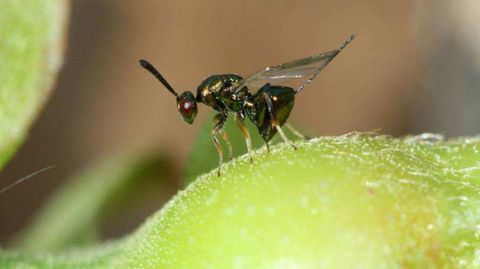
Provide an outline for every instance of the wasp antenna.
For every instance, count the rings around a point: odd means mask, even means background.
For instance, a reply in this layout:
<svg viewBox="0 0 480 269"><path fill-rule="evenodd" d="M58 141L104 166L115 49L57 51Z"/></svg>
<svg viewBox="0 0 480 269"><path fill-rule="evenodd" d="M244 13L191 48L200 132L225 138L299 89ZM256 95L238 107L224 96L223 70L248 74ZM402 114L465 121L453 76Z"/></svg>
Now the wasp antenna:
<svg viewBox="0 0 480 269"><path fill-rule="evenodd" d="M141 66L147 70L157 78L166 88L169 91L175 96L178 97L178 95L173 88L163 77L155 67L146 60L142 59L139 60Z"/></svg>
<svg viewBox="0 0 480 269"><path fill-rule="evenodd" d="M343 50L356 36L356 33L354 33L349 36L349 37L342 45L339 49L339 51Z"/></svg>

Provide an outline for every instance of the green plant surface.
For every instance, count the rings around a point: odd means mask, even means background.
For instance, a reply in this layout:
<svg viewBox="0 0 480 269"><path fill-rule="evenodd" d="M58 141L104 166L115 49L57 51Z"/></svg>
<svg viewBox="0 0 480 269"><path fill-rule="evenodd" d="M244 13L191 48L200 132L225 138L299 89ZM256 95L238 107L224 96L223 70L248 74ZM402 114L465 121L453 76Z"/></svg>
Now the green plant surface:
<svg viewBox="0 0 480 269"><path fill-rule="evenodd" d="M254 164L250 164L245 155L225 164L222 177L217 177L214 170L200 177L177 195L160 211L152 216L133 234L113 243L53 254L31 253L13 250L0 252L0 268L480 268L479 242L480 204L480 141L476 139L460 139L453 141L432 143L413 139L394 139L387 137L353 134L345 136L317 138L307 142L297 142L298 150L294 151L282 143L273 147L269 154L263 149L256 151Z"/></svg>
<svg viewBox="0 0 480 269"><path fill-rule="evenodd" d="M1 0L0 5L0 169L5 163L11 157L25 137L29 126L47 98L54 82L55 77L61 65L63 53L62 45L67 14L67 1L55 0Z"/></svg>
<svg viewBox="0 0 480 269"><path fill-rule="evenodd" d="M90 244L97 241L99 222L112 211L122 211L130 204L136 197L146 195L137 191L141 190L152 189L158 190L157 186L160 186L168 170L167 158L157 152L138 150L134 151L130 150L115 154L104 161L101 161L72 178L51 196L47 202L37 214L33 221L16 240L18 247L32 251L54 251L70 247Z"/></svg>

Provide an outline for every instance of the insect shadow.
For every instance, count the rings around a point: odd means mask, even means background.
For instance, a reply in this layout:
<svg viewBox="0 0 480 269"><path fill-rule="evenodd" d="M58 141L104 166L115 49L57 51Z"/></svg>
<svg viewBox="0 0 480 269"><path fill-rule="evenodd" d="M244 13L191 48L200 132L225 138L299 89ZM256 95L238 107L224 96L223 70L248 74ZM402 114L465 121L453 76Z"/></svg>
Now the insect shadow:
<svg viewBox="0 0 480 269"><path fill-rule="evenodd" d="M354 33L337 49L282 64L267 67L245 79L235 74L218 74L210 76L203 80L197 88L196 96L190 91L186 91L179 95L154 66L144 59L139 60L140 65L151 73L163 84L166 89L176 97L177 108L185 122L192 124L197 114L197 103L202 103L212 108L219 113L214 116L214 126L211 132L212 141L219 155L219 163L217 172L220 176L223 159L223 151L218 136L224 140L229 150L229 157L232 158L232 147L228 135L223 128L229 115L233 114L240 130L245 139L250 161L253 161L251 137L244 123L246 117L255 124L269 151L268 143L275 134L279 133L283 140L295 150L296 146L287 137L281 127L285 125L296 135L303 139L307 138L286 123L294 104L295 95L303 91L334 58L356 37ZM292 80L305 79L299 88L294 88L277 85Z"/></svg>

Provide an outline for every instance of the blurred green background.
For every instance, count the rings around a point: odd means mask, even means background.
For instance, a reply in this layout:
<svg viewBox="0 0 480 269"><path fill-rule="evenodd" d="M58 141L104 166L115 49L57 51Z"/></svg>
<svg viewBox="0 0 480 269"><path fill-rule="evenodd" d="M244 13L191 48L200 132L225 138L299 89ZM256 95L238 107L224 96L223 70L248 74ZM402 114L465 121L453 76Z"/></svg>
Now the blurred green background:
<svg viewBox="0 0 480 269"><path fill-rule="evenodd" d="M41 206L63 180L102 156L110 155L124 148L140 147L156 149L169 157L167 179L161 190L155 189L142 203L126 209L118 216L102 223L102 237L115 237L130 231L161 205L181 186L180 182L189 151L203 121L207 120L207 108L201 105L199 117L193 126L187 126L178 115L173 98L137 64L140 57L150 59L178 91L195 89L198 83L209 74L232 72L246 76L266 66L337 48L350 33L357 32L357 38L348 49L341 53L297 100L291 119L314 135L336 135L354 131L366 131L380 128L382 133L397 135L425 132L436 132L449 136L475 135L480 132L480 65L479 3L475 1L417 0L395 1L366 0L358 1L181 1L83 1L72 1L64 67L48 104L34 125L26 142L16 156L0 174L0 188L34 171L49 165L55 165L55 169L37 176L0 196L0 245L4 244L32 219L32 214Z"/></svg>

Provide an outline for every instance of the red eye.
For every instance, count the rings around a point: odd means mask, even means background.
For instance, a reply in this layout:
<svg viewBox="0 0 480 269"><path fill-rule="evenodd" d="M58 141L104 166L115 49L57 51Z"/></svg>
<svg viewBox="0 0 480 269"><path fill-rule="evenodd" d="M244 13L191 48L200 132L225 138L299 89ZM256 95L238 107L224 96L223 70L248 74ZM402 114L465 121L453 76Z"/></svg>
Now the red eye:
<svg viewBox="0 0 480 269"><path fill-rule="evenodd" d="M183 115L188 116L192 114L194 109L194 105L193 102L187 99L183 99L179 104L179 109Z"/></svg>
<svg viewBox="0 0 480 269"><path fill-rule="evenodd" d="M183 118L183 120L190 124L192 124L194 120L197 113L197 105L195 99L195 98L191 92L185 92L177 98L177 107L179 111Z"/></svg>

